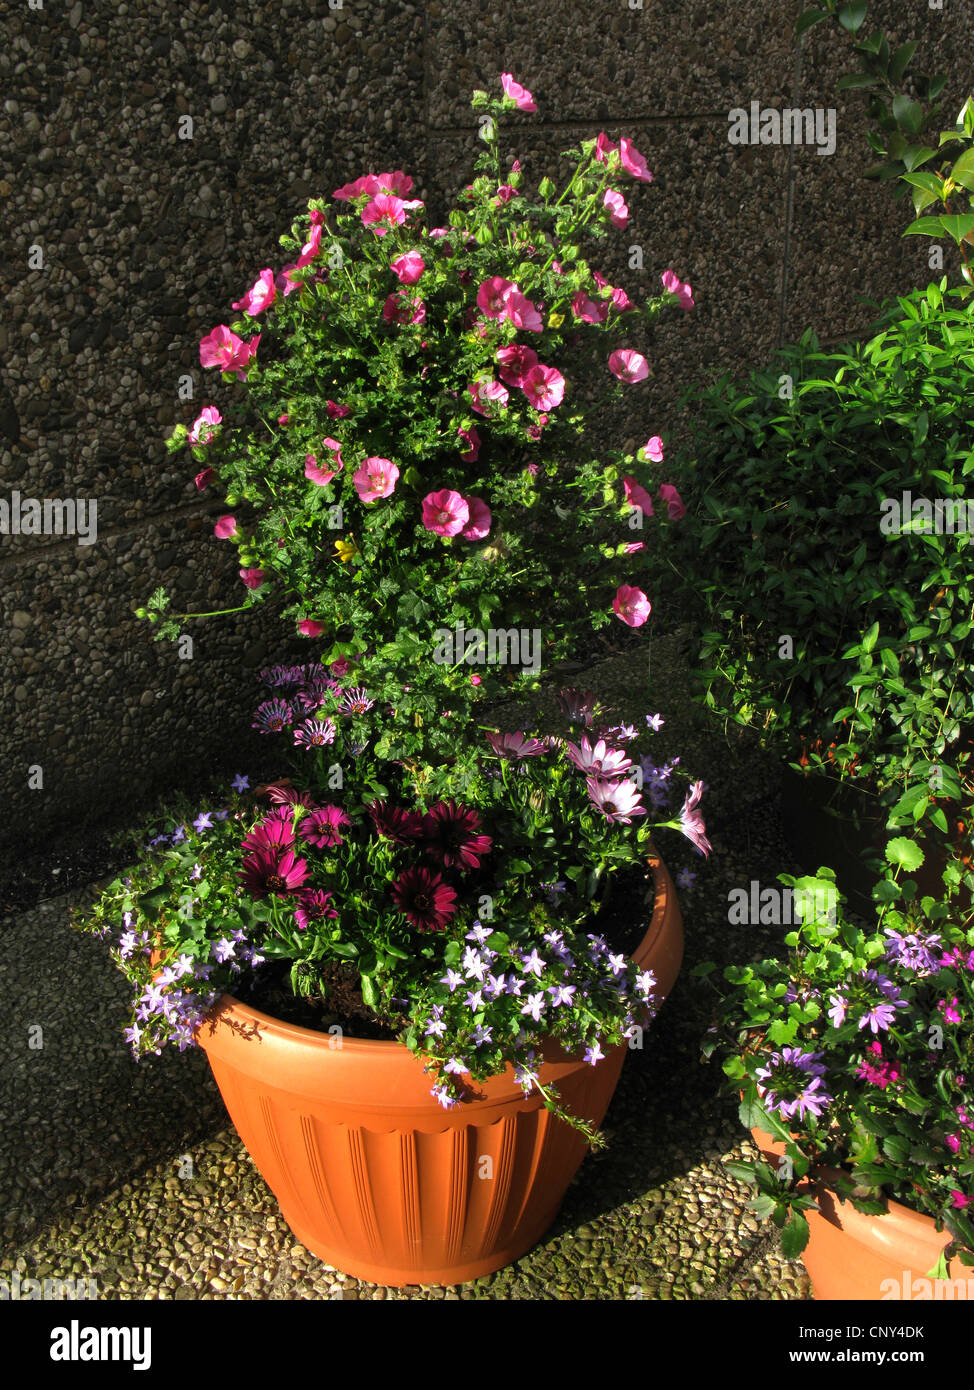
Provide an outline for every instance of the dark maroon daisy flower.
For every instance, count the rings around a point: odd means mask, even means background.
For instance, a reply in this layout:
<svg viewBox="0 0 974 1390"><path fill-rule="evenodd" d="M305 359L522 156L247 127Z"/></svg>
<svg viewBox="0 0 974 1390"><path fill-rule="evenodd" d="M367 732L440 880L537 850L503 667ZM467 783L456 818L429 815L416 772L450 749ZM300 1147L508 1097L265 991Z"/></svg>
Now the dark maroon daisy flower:
<svg viewBox="0 0 974 1390"><path fill-rule="evenodd" d="M255 794L260 795L266 794L272 803L279 806L287 805L291 806L299 804L309 807L313 805L311 796L308 791L298 791L286 777L275 783L265 785L257 788Z"/></svg>
<svg viewBox="0 0 974 1390"><path fill-rule="evenodd" d="M452 798L448 803L440 802L428 811L423 820L424 849L444 867L478 868L481 856L488 853L492 843L491 836L480 833L480 818L476 811L456 804Z"/></svg>
<svg viewBox="0 0 974 1390"><path fill-rule="evenodd" d="M588 690L584 691L574 687L570 687L556 692L555 699L561 711L570 722L580 722L586 727L591 727L594 713L598 706L598 698L594 691Z"/></svg>
<svg viewBox="0 0 974 1390"><path fill-rule="evenodd" d="M332 805L316 808L300 820L298 829L301 836L317 847L327 847L340 845L344 841L340 831L342 827L352 823L342 808Z"/></svg>
<svg viewBox="0 0 974 1390"><path fill-rule="evenodd" d="M294 914L298 927L303 930L307 928L309 924L330 919L337 919L338 913L331 906L332 896L331 892L314 889L306 889L300 894Z"/></svg>
<svg viewBox="0 0 974 1390"><path fill-rule="evenodd" d="M305 859L297 859L293 850L279 851L265 849L244 859L240 875L244 888L257 898L271 894L285 897L303 885L309 874Z"/></svg>
<svg viewBox="0 0 974 1390"><path fill-rule="evenodd" d="M406 871L396 880L391 889L392 896L396 904L414 926L421 930L442 930L456 911L456 891L444 882L440 875L424 868L413 868Z"/></svg>
<svg viewBox="0 0 974 1390"><path fill-rule="evenodd" d="M423 834L423 824L421 815L415 811L406 811L382 801L378 801L371 804L367 809L378 834L400 844L408 844L421 838Z"/></svg>

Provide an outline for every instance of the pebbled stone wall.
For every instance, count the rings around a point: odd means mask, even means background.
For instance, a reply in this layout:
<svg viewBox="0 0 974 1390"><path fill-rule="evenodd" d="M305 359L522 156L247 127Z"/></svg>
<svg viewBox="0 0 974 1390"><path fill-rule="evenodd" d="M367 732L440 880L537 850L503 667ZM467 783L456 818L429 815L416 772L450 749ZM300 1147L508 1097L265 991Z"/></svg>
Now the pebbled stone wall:
<svg viewBox="0 0 974 1390"><path fill-rule="evenodd" d="M68 535L0 535L0 805L0 861L95 823L113 824L166 787L186 784L204 768L233 770L255 748L247 727L257 666L310 653L263 608L242 619L194 624L192 660L150 640L131 612L161 582L192 608L227 608L240 600L233 551L211 540L218 499L196 492L187 458L167 459L162 441L177 419L190 421L207 398L197 344L265 265L280 265L278 237L309 195L327 192L368 169L405 168L436 216L468 176L476 144L468 94L508 70L534 92L540 114L510 122L529 179L558 165L561 150L600 129L633 137L655 173L654 184L633 189L631 228L605 244L604 272L635 294L650 292L668 265L694 286L698 311L668 318L652 342L652 376L626 418L607 417L602 426L636 437L677 427L674 398L691 379L764 359L777 343L811 325L827 340L861 332L871 315L861 298L878 298L928 279L925 240L899 240L906 208L860 177L871 160L858 98L837 98L834 82L851 64L850 46L820 27L795 44L793 0L722 4L691 0L537 0L530 6L472 0L253 0L248 4L132 0L128 3L0 0L1 151L0 498L96 499L98 542L84 546ZM951 74L946 109L952 115L964 97L974 43L974 6L954 0L933 11L924 0L887 0L869 9L895 39L919 38L921 66ZM837 108L837 151L728 144L728 111L750 104ZM627 246L643 246L645 270L628 270ZM178 399L180 376L195 378L195 400ZM193 138L179 139L180 119L189 116Z"/></svg>

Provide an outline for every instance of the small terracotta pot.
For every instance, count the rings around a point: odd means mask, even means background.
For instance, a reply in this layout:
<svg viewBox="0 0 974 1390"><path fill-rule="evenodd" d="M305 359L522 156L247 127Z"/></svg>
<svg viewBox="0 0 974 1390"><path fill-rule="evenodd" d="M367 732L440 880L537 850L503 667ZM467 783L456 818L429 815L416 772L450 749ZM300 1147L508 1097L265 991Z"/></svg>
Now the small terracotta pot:
<svg viewBox="0 0 974 1390"><path fill-rule="evenodd" d="M477 1278L508 1264L532 1247L550 1226L587 1148L584 1137L546 1109L536 1092L525 1097L510 1068L478 1086L477 1097L447 1112L430 1095L431 1078L418 1058L399 1042L337 1038L272 1019L229 996L224 996L198 1035L238 1134L281 1205L283 1215L298 1240L321 1259L351 1275L382 1284L457 1283ZM596 1125L601 1122L616 1086L627 1049L619 1045L595 1066L570 1058L552 1041L543 1048L542 1084L555 1083L567 1108ZM671 878L661 861L654 861L655 904L649 928L633 959L656 974L658 998L668 995L680 968L683 945L681 914Z"/></svg>
<svg viewBox="0 0 974 1390"><path fill-rule="evenodd" d="M816 1300L920 1300L961 1297L974 1292L974 1267L963 1266L958 1256L952 1259L948 1267L951 1280L964 1281L952 1287L929 1276L951 1238L947 1230L938 1233L931 1217L890 1200L887 1213L871 1216L858 1212L849 1201L842 1202L832 1186L840 1172L825 1168L816 1171L813 1194L821 1210L808 1210L809 1241L801 1257L813 1285ZM750 1133L763 1154L772 1160L784 1154L784 1144L756 1127Z"/></svg>

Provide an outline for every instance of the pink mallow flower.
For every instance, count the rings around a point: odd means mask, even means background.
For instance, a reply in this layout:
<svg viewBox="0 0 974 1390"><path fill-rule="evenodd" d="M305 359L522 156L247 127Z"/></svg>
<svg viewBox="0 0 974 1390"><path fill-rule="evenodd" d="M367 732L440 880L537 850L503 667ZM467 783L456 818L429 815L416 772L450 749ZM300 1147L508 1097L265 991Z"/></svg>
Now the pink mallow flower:
<svg viewBox="0 0 974 1390"><path fill-rule="evenodd" d="M499 365L498 370L502 380L512 387L521 388L525 373L538 363L538 354L527 345L513 344L499 349L494 356Z"/></svg>
<svg viewBox="0 0 974 1390"><path fill-rule="evenodd" d="M422 501L422 517L424 528L446 538L460 534L470 521L470 512L468 504L459 493L446 489L428 494Z"/></svg>
<svg viewBox="0 0 974 1390"><path fill-rule="evenodd" d="M534 408L541 411L547 411L559 405L563 399L565 383L563 376L554 368L548 367L539 363L528 370L520 383L521 388Z"/></svg>
<svg viewBox="0 0 974 1390"><path fill-rule="evenodd" d="M391 229L406 222L405 202L396 196L385 194L377 194L362 210L361 216L363 224L379 236L383 236Z"/></svg>
<svg viewBox="0 0 974 1390"><path fill-rule="evenodd" d="M629 216L629 210L621 194L612 190L606 190L603 199L603 204L609 211L609 217L612 225L618 228L622 228L626 226Z"/></svg>
<svg viewBox="0 0 974 1390"><path fill-rule="evenodd" d="M247 588L254 590L260 588L264 581L265 575L265 570L258 568L239 569L239 576Z"/></svg>
<svg viewBox="0 0 974 1390"><path fill-rule="evenodd" d="M492 514L487 504L478 498L469 497L464 499L467 505L469 513L469 520L460 533L463 539L471 541L478 541L484 539L489 533L492 522Z"/></svg>
<svg viewBox="0 0 974 1390"><path fill-rule="evenodd" d="M661 276L662 283L667 293L676 297L681 308L687 311L695 307L690 285L680 281L673 271L667 270Z"/></svg>
<svg viewBox="0 0 974 1390"><path fill-rule="evenodd" d="M621 165L632 177L640 181L651 182L653 177L644 158L635 147L632 141L621 137L619 144L619 150Z"/></svg>
<svg viewBox="0 0 974 1390"><path fill-rule="evenodd" d="M276 292L274 271L269 267L260 272L259 276L253 285L239 301L233 302L232 307L243 311L253 317L264 311L276 299Z"/></svg>
<svg viewBox="0 0 974 1390"><path fill-rule="evenodd" d="M316 620L306 618L299 621L298 626L298 630L302 635L313 638L321 635L324 631L324 625Z"/></svg>
<svg viewBox="0 0 974 1390"><path fill-rule="evenodd" d="M412 324L421 324L425 322L426 310L423 301L418 297L411 296L403 289L389 295L385 302L382 312L382 319L389 323L394 322L401 325Z"/></svg>
<svg viewBox="0 0 974 1390"><path fill-rule="evenodd" d="M212 468L208 467L197 473L194 480L197 490L201 491L206 489L216 476L215 472Z"/></svg>
<svg viewBox="0 0 974 1390"><path fill-rule="evenodd" d="M344 418L350 414L350 407L344 404L340 404L328 399L326 402L326 412L330 418Z"/></svg>
<svg viewBox="0 0 974 1390"><path fill-rule="evenodd" d="M498 186L494 202L495 206L506 205L510 200L516 196L516 189L512 186L507 184L503 184Z"/></svg>
<svg viewBox="0 0 974 1390"><path fill-rule="evenodd" d="M613 604L613 609L618 617L630 627L638 627L646 622L651 612L651 603L645 594L638 588L622 584L618 589Z"/></svg>
<svg viewBox="0 0 974 1390"><path fill-rule="evenodd" d="M598 162L607 163L611 154L618 152L619 148L618 144L611 142L605 132L600 132L596 140L595 153L595 157Z"/></svg>
<svg viewBox="0 0 974 1390"><path fill-rule="evenodd" d="M491 413L491 406L497 406L503 408L507 405L509 397L507 389L499 382L492 380L479 379L468 385L468 391L471 397L471 408L477 413L487 416Z"/></svg>
<svg viewBox="0 0 974 1390"><path fill-rule="evenodd" d="M650 516L654 515L651 497L639 483L630 475L626 475L623 480L626 501L633 507L640 508L645 515Z"/></svg>
<svg viewBox="0 0 974 1390"><path fill-rule="evenodd" d="M459 429L458 438L462 439L468 446L467 451L460 454L460 458L465 461L473 462L477 460L482 442L475 427L468 429Z"/></svg>
<svg viewBox="0 0 974 1390"><path fill-rule="evenodd" d="M207 444L215 435L223 417L215 406L205 407L192 426L188 436L189 443L194 446Z"/></svg>
<svg viewBox="0 0 974 1390"><path fill-rule="evenodd" d="M543 324L539 313L534 303L515 287L509 292L505 305L506 318L519 329L532 332L543 332Z"/></svg>
<svg viewBox="0 0 974 1390"><path fill-rule="evenodd" d="M662 484L659 490L661 500L667 503L669 519L676 522L686 515L686 507L682 500L676 487L669 484Z"/></svg>
<svg viewBox="0 0 974 1390"><path fill-rule="evenodd" d="M306 454L305 463L305 477L320 486L327 485L343 467L343 462L340 456L340 442L329 437L324 437L323 444L331 453L332 457L328 462L331 466L321 467L315 454L311 453Z"/></svg>
<svg viewBox="0 0 974 1390"><path fill-rule="evenodd" d="M602 323L606 320L609 309L607 303L600 303L589 298L583 291L579 290L572 296L571 307L573 316L582 321L594 324Z"/></svg>
<svg viewBox="0 0 974 1390"><path fill-rule="evenodd" d="M637 453L637 456L644 461L662 462L664 454L664 445L661 436L652 436L641 448Z"/></svg>
<svg viewBox="0 0 974 1390"><path fill-rule="evenodd" d="M399 474L399 468L389 460L379 457L370 457L365 459L353 476L353 483L360 499L364 503L370 503L389 496L393 493Z"/></svg>
<svg viewBox="0 0 974 1390"><path fill-rule="evenodd" d="M621 381L627 383L635 383L645 379L649 373L648 363L642 355L634 351L626 349L613 351L608 358L608 365L611 372Z"/></svg>
<svg viewBox="0 0 974 1390"><path fill-rule="evenodd" d="M519 83L515 81L510 73L502 73L500 79L505 97L514 101L517 109L531 113L537 110L531 93Z"/></svg>
<svg viewBox="0 0 974 1390"><path fill-rule="evenodd" d="M390 268L403 285L412 285L419 280L425 268L425 264L419 252L415 251L409 251L398 256L390 264Z"/></svg>
<svg viewBox="0 0 974 1390"><path fill-rule="evenodd" d="M202 367L219 367L222 372L235 372L239 380L246 380L246 368L256 353L260 338L260 333L249 342L245 343L225 325L220 325L200 341L200 359Z"/></svg>
<svg viewBox="0 0 974 1390"><path fill-rule="evenodd" d="M219 539L230 539L235 537L237 533L237 525L235 517L230 513L219 518L216 523L214 529L214 535Z"/></svg>
<svg viewBox="0 0 974 1390"><path fill-rule="evenodd" d="M478 308L489 318L498 319L503 316L508 296L516 288L515 284L499 276L492 276L482 282L478 290L476 300Z"/></svg>
<svg viewBox="0 0 974 1390"><path fill-rule="evenodd" d="M627 292L621 287L613 287L611 294L611 302L619 313L628 312L637 312L637 308L629 298Z"/></svg>
<svg viewBox="0 0 974 1390"><path fill-rule="evenodd" d="M319 254L322 234L322 224L315 224L311 226L308 240L303 246L294 268L299 270L312 262Z"/></svg>

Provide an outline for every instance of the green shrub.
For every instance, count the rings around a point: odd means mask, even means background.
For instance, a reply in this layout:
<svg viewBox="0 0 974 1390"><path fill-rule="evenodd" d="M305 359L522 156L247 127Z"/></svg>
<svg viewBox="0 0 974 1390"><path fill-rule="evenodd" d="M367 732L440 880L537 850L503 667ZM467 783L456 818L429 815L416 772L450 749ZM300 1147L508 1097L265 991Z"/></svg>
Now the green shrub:
<svg viewBox="0 0 974 1390"><path fill-rule="evenodd" d="M888 305L867 342L822 352L812 332L782 351L773 365L736 384L726 377L683 398L692 404L694 458L684 460L683 492L690 516L667 537L665 556L704 606L698 694L723 718L757 730L796 761L859 780L882 795L894 826L930 818L944 832L948 823L938 799L957 797L974 697L972 555L967 512L941 508L941 527L954 522L955 533L923 533L927 515L901 516L902 532L893 530L905 494L930 503L930 520L937 525L937 504L963 498L974 463L974 326L969 289L947 291L945 280Z"/></svg>

